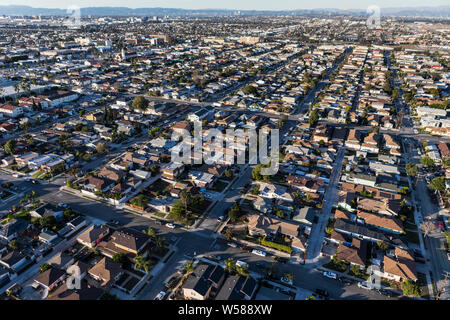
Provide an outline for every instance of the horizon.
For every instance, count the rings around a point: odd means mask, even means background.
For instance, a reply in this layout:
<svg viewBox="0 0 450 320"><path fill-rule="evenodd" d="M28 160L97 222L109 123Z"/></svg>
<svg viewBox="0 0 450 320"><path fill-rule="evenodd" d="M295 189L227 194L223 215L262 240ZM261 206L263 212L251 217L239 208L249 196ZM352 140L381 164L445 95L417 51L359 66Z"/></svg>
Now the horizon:
<svg viewBox="0 0 450 320"><path fill-rule="evenodd" d="M402 5L401 1L375 1L371 0L367 1L361 1L345 0L340 2L340 6L336 6L335 1L325 0L314 1L314 5L302 4L300 7L288 6L295 1L289 0L281 0L282 6L279 0L275 7L267 7L268 1L260 1L254 0L246 1L246 5L242 6L240 2L236 0L228 1L226 7L222 4L215 6L211 5L209 1L188 1L184 0L172 1L151 1L137 0L131 1L131 5L127 2L120 0L104 0L98 1L94 4L88 3L92 1L83 0L74 2L73 0L63 0L59 1L51 0L43 0L38 7L33 1L25 0L5 0L0 6L25 6L37 9L65 9L71 6L75 5L81 8L121 7L125 8L134 9L160 8L167 9L196 10L229 10L252 11L284 11L307 10L321 10L319 9L331 10L335 9L340 10L364 10L373 4L383 9L406 8L416 8L425 7L429 8L436 7L449 6L446 1L435 0L431 1L424 5L422 1L413 0L407 5ZM193 2L198 3L209 3L206 5L200 5L194 6Z"/></svg>

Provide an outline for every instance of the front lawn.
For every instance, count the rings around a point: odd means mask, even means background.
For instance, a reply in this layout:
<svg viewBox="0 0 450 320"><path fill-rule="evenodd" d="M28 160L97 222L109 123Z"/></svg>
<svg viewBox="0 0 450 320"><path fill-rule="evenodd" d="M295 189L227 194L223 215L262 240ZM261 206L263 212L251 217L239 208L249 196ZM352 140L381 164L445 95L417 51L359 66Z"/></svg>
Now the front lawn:
<svg viewBox="0 0 450 320"><path fill-rule="evenodd" d="M212 188L212 190L218 192L222 192L228 185L228 183L221 181L217 181Z"/></svg>
<svg viewBox="0 0 450 320"><path fill-rule="evenodd" d="M334 270L341 273L344 273L347 269L349 265L349 264L342 260L340 260L335 256L334 255L331 261L326 264L323 265L323 267Z"/></svg>
<svg viewBox="0 0 450 320"><path fill-rule="evenodd" d="M353 266L350 268L349 275L352 276L365 280L366 282L367 280L370 276L366 271L361 269L357 266Z"/></svg>

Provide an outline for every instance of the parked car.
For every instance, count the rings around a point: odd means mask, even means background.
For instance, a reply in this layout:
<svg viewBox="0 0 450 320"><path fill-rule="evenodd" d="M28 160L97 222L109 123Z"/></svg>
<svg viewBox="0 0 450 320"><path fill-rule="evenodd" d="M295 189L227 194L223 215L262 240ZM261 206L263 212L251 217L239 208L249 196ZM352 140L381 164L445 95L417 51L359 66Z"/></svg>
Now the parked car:
<svg viewBox="0 0 450 320"><path fill-rule="evenodd" d="M337 280L337 275L335 273L329 272L324 272L323 275L328 278Z"/></svg>
<svg viewBox="0 0 450 320"><path fill-rule="evenodd" d="M353 284L354 281L348 278L344 277L339 277L339 281L340 281L345 284Z"/></svg>
<svg viewBox="0 0 450 320"><path fill-rule="evenodd" d="M217 220L219 222L225 221L224 220L224 216L220 216Z"/></svg>
<svg viewBox="0 0 450 320"><path fill-rule="evenodd" d="M155 297L155 300L162 300L163 298L166 294L166 292L162 291Z"/></svg>
<svg viewBox="0 0 450 320"><path fill-rule="evenodd" d="M175 225L171 223L167 223L165 226L171 229L175 229L177 227Z"/></svg>
<svg viewBox="0 0 450 320"><path fill-rule="evenodd" d="M252 253L256 255L265 257L267 255L266 252L259 250L253 250Z"/></svg>
<svg viewBox="0 0 450 320"><path fill-rule="evenodd" d="M162 221L161 220L157 220L156 219L155 224L160 225L162 225Z"/></svg>
<svg viewBox="0 0 450 320"><path fill-rule="evenodd" d="M368 283L364 282L358 282L358 287L361 288L368 290L371 290L372 289L370 285Z"/></svg>
<svg viewBox="0 0 450 320"><path fill-rule="evenodd" d="M227 245L231 247L236 248L238 247L236 243L232 242L228 242Z"/></svg>
<svg viewBox="0 0 450 320"><path fill-rule="evenodd" d="M239 260L237 261L236 262L236 266L240 267L241 268L248 268L248 264L245 262Z"/></svg>
<svg viewBox="0 0 450 320"><path fill-rule="evenodd" d="M315 291L318 295L323 297L328 298L329 296L329 295L328 291L323 289L317 288Z"/></svg>
<svg viewBox="0 0 450 320"><path fill-rule="evenodd" d="M277 262L282 263L284 264L288 262L289 260L286 258L278 257L278 256L274 258Z"/></svg>
<svg viewBox="0 0 450 320"><path fill-rule="evenodd" d="M382 295L390 297L394 297L395 296L394 292L393 292L389 290L384 289L380 289L376 291Z"/></svg>

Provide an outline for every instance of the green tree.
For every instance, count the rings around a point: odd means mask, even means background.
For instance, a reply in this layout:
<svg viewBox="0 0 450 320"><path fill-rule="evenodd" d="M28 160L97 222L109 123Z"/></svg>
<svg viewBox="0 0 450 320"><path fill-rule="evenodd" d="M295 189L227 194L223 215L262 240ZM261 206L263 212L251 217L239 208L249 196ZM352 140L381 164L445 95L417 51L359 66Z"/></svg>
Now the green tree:
<svg viewBox="0 0 450 320"><path fill-rule="evenodd" d="M402 282L401 287L402 290L404 295L407 296L413 296L420 297L421 295L421 289L419 285L411 280L408 279L408 280Z"/></svg>
<svg viewBox="0 0 450 320"><path fill-rule="evenodd" d="M233 229L229 228L227 228L225 232L225 236L227 240L231 241L233 239L234 235Z"/></svg>
<svg viewBox="0 0 450 320"><path fill-rule="evenodd" d="M418 168L416 164L412 163L408 163L406 166L406 171L407 175L412 177L416 177L416 176L418 172Z"/></svg>
<svg viewBox="0 0 450 320"><path fill-rule="evenodd" d="M446 188L445 177L443 176L439 177L437 177L432 180L429 185L430 188L439 191L445 191Z"/></svg>
<svg viewBox="0 0 450 320"><path fill-rule="evenodd" d="M17 143L15 139L8 140L5 144L4 148L5 152L11 155L14 155L16 150L16 147Z"/></svg>
<svg viewBox="0 0 450 320"><path fill-rule="evenodd" d="M117 263L119 263L123 266L130 262L129 261L128 256L124 253L115 253L112 258L113 261Z"/></svg>
<svg viewBox="0 0 450 320"><path fill-rule="evenodd" d="M257 164L252 171L252 179L258 181L259 181L263 180L263 176L261 174L262 164Z"/></svg>
<svg viewBox="0 0 450 320"><path fill-rule="evenodd" d="M434 162L430 157L426 155L427 156L422 157L420 161L421 163L422 164L428 167L434 167L435 163Z"/></svg>
<svg viewBox="0 0 450 320"><path fill-rule="evenodd" d="M150 261L146 259L141 255L136 255L133 261L135 263L134 268L136 270L145 270L146 273L150 273L149 272Z"/></svg>
<svg viewBox="0 0 450 320"><path fill-rule="evenodd" d="M226 269L228 273L233 273L233 272L235 269L236 265L236 261L232 258L227 258L229 259L226 259L224 263L225 263L225 269Z"/></svg>
<svg viewBox="0 0 450 320"><path fill-rule="evenodd" d="M193 272L194 270L193 264L190 262L186 264L183 268L183 269L186 273L186 277L187 276Z"/></svg>
<svg viewBox="0 0 450 320"><path fill-rule="evenodd" d="M319 114L317 109L314 109L310 114L308 121L311 126L313 126L317 124L319 120Z"/></svg>
<svg viewBox="0 0 450 320"><path fill-rule="evenodd" d="M146 233L149 236L153 238L156 238L157 236L156 232L153 228L149 227Z"/></svg>
<svg viewBox="0 0 450 320"><path fill-rule="evenodd" d="M140 111L145 111L148 107L149 102L142 96L136 96L132 103L132 107L135 109L142 110Z"/></svg>
<svg viewBox="0 0 450 320"><path fill-rule="evenodd" d="M233 208L229 211L228 215L232 223L236 222L240 215L240 208L238 204L236 203Z"/></svg>

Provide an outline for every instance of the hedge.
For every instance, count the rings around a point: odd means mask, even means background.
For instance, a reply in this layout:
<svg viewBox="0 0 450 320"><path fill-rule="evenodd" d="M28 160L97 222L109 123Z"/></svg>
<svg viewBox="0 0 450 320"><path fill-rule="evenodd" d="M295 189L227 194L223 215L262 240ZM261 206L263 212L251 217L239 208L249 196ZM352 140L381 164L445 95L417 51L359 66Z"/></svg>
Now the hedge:
<svg viewBox="0 0 450 320"><path fill-rule="evenodd" d="M264 238L261 239L261 244L264 246L271 248L291 254L293 250L291 247L284 245L268 241Z"/></svg>

